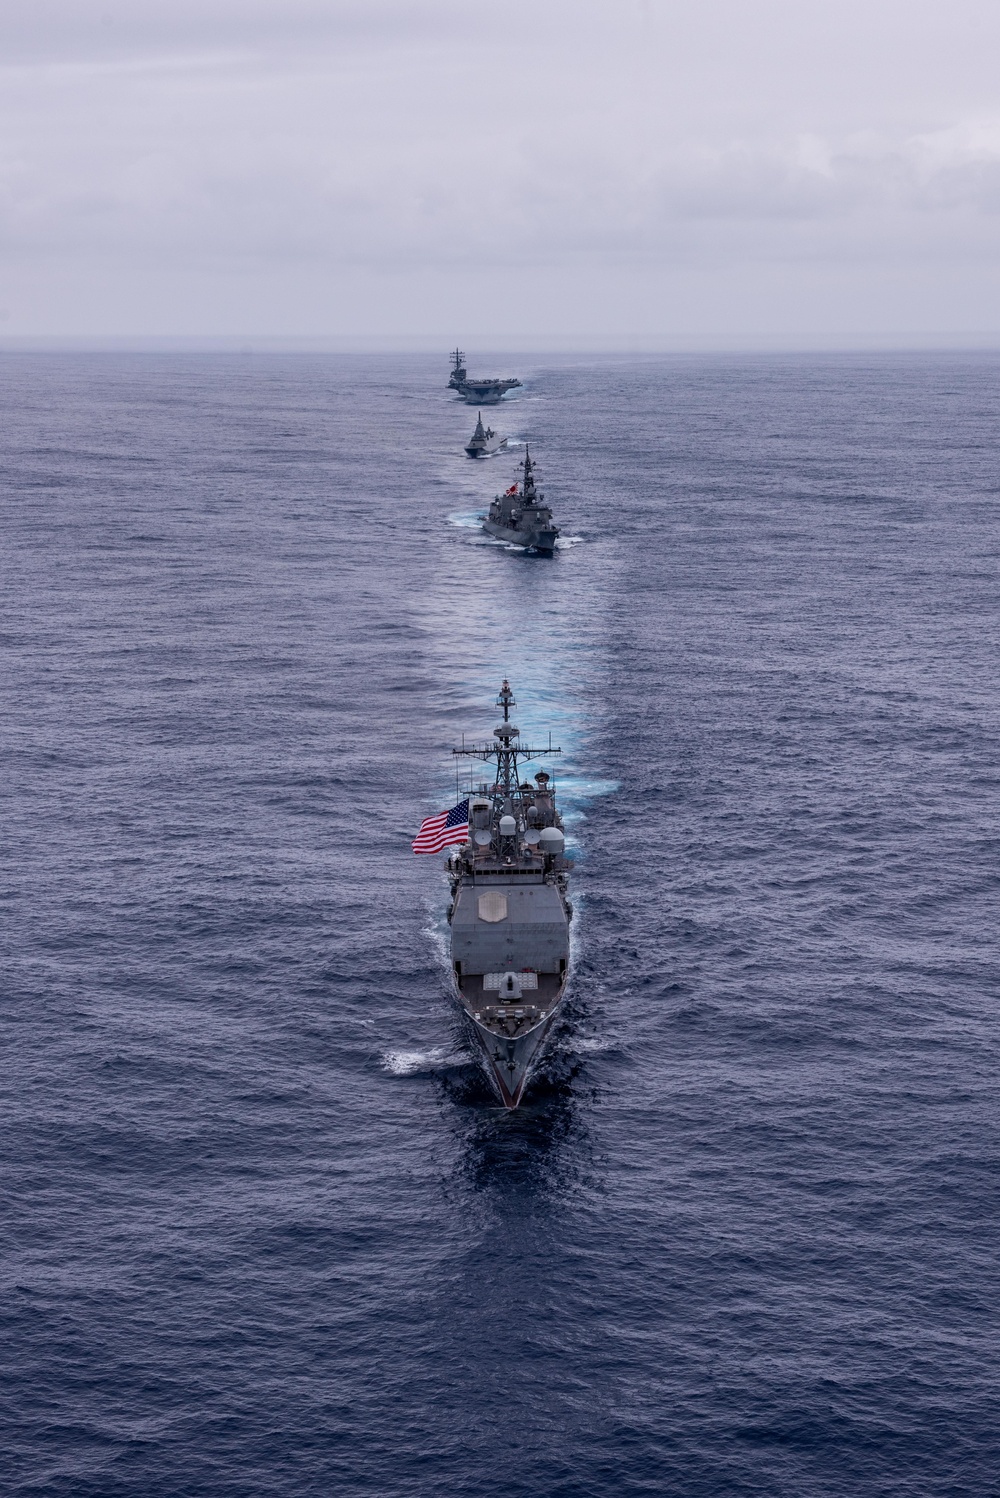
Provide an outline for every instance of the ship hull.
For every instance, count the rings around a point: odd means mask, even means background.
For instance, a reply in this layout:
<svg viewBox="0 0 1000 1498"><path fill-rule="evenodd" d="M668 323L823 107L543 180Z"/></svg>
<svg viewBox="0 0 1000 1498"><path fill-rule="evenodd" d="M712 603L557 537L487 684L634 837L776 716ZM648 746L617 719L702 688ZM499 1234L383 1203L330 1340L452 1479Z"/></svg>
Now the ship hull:
<svg viewBox="0 0 1000 1498"><path fill-rule="evenodd" d="M483 523L484 531L496 539L545 555L553 555L558 532L552 529L542 529L527 531L523 529L505 526L486 518Z"/></svg>
<svg viewBox="0 0 1000 1498"><path fill-rule="evenodd" d="M559 885L539 873L510 881L487 877L459 884L450 914L452 959L457 995L489 1079L505 1107L516 1108L539 1061L563 997L568 972L570 907Z"/></svg>
<svg viewBox="0 0 1000 1498"><path fill-rule="evenodd" d="M563 985L551 1011L530 1030L513 1038L499 1036L471 1014L460 992L458 996L466 1026L475 1047L481 1065L495 1093L505 1108L516 1109L520 1104L526 1089L544 1057L561 1004L564 990Z"/></svg>
<svg viewBox="0 0 1000 1498"><path fill-rule="evenodd" d="M508 439L504 439L478 444L472 443L466 446L465 451L470 458L486 457L506 448Z"/></svg>
<svg viewBox="0 0 1000 1498"><path fill-rule="evenodd" d="M519 388L522 383L518 380L501 380L479 383L472 383L467 381L455 386L467 404L483 406L496 405L500 403L503 397L510 389Z"/></svg>

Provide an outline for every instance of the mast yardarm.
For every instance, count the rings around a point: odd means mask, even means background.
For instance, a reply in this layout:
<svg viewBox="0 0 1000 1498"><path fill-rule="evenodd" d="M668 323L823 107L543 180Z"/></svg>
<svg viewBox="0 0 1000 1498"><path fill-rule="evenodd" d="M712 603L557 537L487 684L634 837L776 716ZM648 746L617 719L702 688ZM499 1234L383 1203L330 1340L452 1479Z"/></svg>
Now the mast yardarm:
<svg viewBox="0 0 1000 1498"><path fill-rule="evenodd" d="M493 789L494 797L507 801L518 800L519 782L519 764L545 755L563 752L560 747L550 745L538 748L519 744L519 729L510 721L510 710L517 705L509 681L505 677L495 703L503 712L503 721L494 731L495 742L452 749L453 755L476 758L486 762L495 760L497 768L496 779Z"/></svg>

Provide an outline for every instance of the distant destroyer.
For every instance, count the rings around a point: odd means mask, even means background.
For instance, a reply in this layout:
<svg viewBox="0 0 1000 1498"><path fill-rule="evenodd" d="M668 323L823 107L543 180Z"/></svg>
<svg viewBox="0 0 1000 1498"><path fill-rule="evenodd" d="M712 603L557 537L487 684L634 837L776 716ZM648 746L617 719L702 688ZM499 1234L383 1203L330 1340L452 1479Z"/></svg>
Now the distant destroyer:
<svg viewBox="0 0 1000 1498"><path fill-rule="evenodd" d="M521 387L521 381L515 378L473 378L468 376L465 362L466 354L457 348L451 354L453 366L448 383L448 388L458 391L468 404L480 406L499 404L504 394L509 390Z"/></svg>
<svg viewBox="0 0 1000 1498"><path fill-rule="evenodd" d="M495 538L540 554L551 555L560 532L554 522L551 509L544 503L544 494L536 490L533 465L526 447L521 488L516 482L501 495L495 497L483 522L484 531Z"/></svg>
<svg viewBox="0 0 1000 1498"><path fill-rule="evenodd" d="M532 782L520 780L523 762L560 750L522 746L518 728L509 720L515 697L505 678L496 703L503 715L490 743L454 749L453 754L479 759L491 767L489 776L468 799L468 841L448 858L452 898L449 913L452 964L458 999L489 1076L506 1108L516 1108L541 1054L563 998L570 960L569 926L573 910L568 897L568 869L562 824L555 805L555 787L548 773L539 771Z"/></svg>
<svg viewBox="0 0 1000 1498"><path fill-rule="evenodd" d="M497 434L490 426L484 429L480 412L474 434L465 448L465 452L472 458L490 455L507 447L508 437Z"/></svg>

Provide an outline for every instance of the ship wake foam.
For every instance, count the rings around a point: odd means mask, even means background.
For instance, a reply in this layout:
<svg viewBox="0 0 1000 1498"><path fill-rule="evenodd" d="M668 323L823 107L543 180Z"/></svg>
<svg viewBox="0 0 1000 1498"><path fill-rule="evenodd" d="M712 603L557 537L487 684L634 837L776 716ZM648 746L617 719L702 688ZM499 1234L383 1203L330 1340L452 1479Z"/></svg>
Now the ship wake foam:
<svg viewBox="0 0 1000 1498"><path fill-rule="evenodd" d="M394 1076L404 1077L449 1070L469 1064L469 1055L446 1046L439 1046L422 1049L398 1049L384 1052L381 1059L384 1070Z"/></svg>

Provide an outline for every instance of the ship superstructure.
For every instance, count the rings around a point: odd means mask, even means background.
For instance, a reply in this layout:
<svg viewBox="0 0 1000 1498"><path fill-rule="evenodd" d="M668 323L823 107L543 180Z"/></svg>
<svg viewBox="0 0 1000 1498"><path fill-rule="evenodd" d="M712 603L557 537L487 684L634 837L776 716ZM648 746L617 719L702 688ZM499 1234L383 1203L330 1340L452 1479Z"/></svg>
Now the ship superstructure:
<svg viewBox="0 0 1000 1498"><path fill-rule="evenodd" d="M453 367L451 371L448 383L448 388L463 392L465 381L467 377L467 370L465 364L466 354L456 347L450 356L453 362Z"/></svg>
<svg viewBox="0 0 1000 1498"><path fill-rule="evenodd" d="M483 522L484 530L495 538L540 554L552 554L559 534L550 509L545 503L545 495L536 489L533 464L526 446L520 485L516 482L502 494L495 497Z"/></svg>
<svg viewBox="0 0 1000 1498"><path fill-rule="evenodd" d="M503 714L490 742L457 748L452 753L482 761L490 772L469 795L469 840L448 858L452 898L449 913L453 970L458 998L488 1073L505 1107L516 1108L547 1040L563 997L569 966L569 927L572 909L568 896L568 872L573 863L565 856L565 838L555 802L555 783L546 771L538 771L532 781L520 779L524 763L560 750L522 745L518 728L509 719L516 700L505 678L496 702Z"/></svg>
<svg viewBox="0 0 1000 1498"><path fill-rule="evenodd" d="M495 377L475 378L469 376L465 364L466 354L457 347L451 354L453 364L448 383L448 388L458 391L463 397L467 404L481 406L499 404L504 394L512 389L521 387L521 380L512 377L504 378Z"/></svg>

